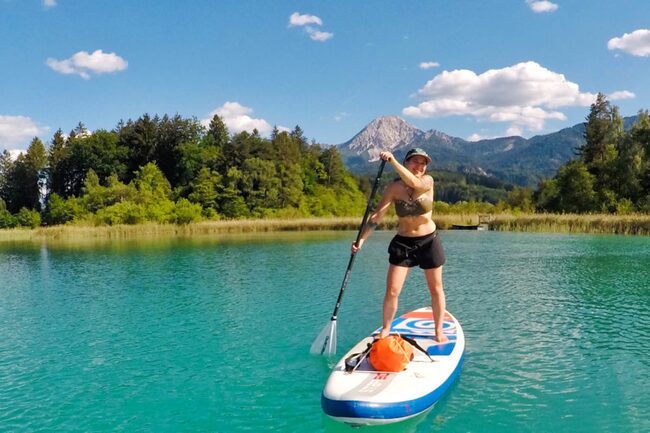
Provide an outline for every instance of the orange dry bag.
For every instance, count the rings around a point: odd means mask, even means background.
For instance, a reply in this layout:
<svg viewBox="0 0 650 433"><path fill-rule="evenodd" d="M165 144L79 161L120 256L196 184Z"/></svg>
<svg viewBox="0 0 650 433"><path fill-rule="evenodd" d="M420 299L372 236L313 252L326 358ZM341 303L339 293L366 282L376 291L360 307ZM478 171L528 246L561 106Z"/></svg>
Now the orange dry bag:
<svg viewBox="0 0 650 433"><path fill-rule="evenodd" d="M413 350L412 346L398 335L390 335L382 339L375 341L370 351L369 358L370 363L374 369L378 371L397 372L404 370L413 357Z"/></svg>

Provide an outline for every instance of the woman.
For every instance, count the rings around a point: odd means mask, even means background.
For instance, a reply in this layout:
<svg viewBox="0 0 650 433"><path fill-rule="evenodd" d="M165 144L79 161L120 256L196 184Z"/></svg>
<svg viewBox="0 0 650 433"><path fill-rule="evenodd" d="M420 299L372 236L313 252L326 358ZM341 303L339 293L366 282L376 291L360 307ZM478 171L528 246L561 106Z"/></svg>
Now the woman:
<svg viewBox="0 0 650 433"><path fill-rule="evenodd" d="M426 167L432 160L423 149L415 148L408 151L401 165L390 152L381 152L380 157L391 164L400 178L388 185L376 210L369 218L369 222L364 229L357 244L352 244L352 253L356 254L372 231L379 223L390 206L394 203L398 219L398 232L389 245L389 265L386 290L383 305L383 319L382 328L379 338L388 336L391 324L397 311L399 295L411 267L418 265L423 269L431 297L431 302L435 327L435 339L440 343L448 341L442 330L445 311L445 298L442 279L442 267L445 261L444 252L436 231L436 226L432 219L432 207L434 195L434 182L432 177L426 174Z"/></svg>

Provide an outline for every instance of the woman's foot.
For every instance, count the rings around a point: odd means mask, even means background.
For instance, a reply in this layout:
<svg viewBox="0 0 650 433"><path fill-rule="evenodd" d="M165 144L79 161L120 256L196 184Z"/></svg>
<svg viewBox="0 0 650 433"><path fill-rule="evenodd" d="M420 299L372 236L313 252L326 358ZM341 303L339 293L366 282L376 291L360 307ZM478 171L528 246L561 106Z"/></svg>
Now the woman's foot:
<svg viewBox="0 0 650 433"><path fill-rule="evenodd" d="M449 341L449 338L441 331L436 330L435 340L439 343L445 343Z"/></svg>

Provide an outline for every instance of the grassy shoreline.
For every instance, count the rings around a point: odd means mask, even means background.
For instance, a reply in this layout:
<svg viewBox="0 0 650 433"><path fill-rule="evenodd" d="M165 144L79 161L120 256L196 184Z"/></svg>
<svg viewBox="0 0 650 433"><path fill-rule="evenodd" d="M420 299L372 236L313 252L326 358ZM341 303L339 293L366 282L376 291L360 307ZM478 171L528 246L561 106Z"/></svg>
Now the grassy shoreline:
<svg viewBox="0 0 650 433"><path fill-rule="evenodd" d="M219 221L208 221L186 225L159 224L153 223L137 225L89 226L66 225L29 229L0 229L0 242L42 241L53 240L59 241L98 240L123 240L162 237L186 237L240 233L252 233L294 231L357 230L360 222L359 217L329 217L323 218L237 220ZM598 214L591 215L555 214L500 214L489 216L488 226L490 230L508 231L611 234L639 235L650 236L650 215L639 215L621 216ZM450 229L453 224L470 225L479 224L479 216L475 214L454 214L452 215L434 215L434 219L441 230ZM386 219L382 225L383 229L394 229L397 221L395 217Z"/></svg>

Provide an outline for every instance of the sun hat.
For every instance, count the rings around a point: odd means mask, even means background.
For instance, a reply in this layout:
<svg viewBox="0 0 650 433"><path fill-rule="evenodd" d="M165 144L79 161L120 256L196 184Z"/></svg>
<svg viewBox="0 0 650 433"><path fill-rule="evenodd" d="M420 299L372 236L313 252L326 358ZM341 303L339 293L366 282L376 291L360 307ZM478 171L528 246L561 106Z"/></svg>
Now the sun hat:
<svg viewBox="0 0 650 433"><path fill-rule="evenodd" d="M414 156L420 156L424 157L427 161L427 164L430 164L432 161L431 157L422 149L417 147L408 151L403 161L404 163L409 159Z"/></svg>

